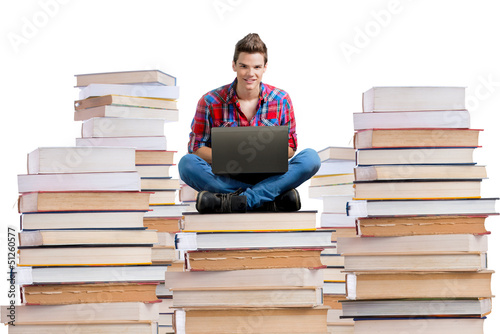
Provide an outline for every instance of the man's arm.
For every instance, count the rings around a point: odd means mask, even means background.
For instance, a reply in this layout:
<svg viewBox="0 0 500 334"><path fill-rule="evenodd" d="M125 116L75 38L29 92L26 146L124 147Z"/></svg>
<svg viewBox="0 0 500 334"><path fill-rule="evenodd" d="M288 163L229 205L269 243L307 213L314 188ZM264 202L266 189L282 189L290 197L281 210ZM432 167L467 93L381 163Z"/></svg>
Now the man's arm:
<svg viewBox="0 0 500 334"><path fill-rule="evenodd" d="M212 151L211 147L206 146L202 146L204 147L201 147L192 153L198 156L210 164L212 163ZM290 147L289 149L289 155L290 153Z"/></svg>
<svg viewBox="0 0 500 334"><path fill-rule="evenodd" d="M294 155L295 151L290 147L288 147L288 159L292 158Z"/></svg>

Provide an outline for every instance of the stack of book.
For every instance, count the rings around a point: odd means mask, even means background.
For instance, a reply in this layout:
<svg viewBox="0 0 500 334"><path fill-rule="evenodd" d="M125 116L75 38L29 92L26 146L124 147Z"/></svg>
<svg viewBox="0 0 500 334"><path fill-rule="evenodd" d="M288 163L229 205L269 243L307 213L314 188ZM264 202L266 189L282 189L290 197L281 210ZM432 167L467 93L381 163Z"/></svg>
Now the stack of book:
<svg viewBox="0 0 500 334"><path fill-rule="evenodd" d="M482 198L480 194L480 181L486 177L485 167L474 164L472 154L478 146L479 130L470 129L469 113L465 108L465 89L461 87L374 87L363 94L363 113L354 114L355 142L357 165L355 169L355 199L348 203L348 213L357 218L358 238L338 238L338 249L344 256L347 279L347 300L342 303L343 317L355 318L355 334L380 332L387 333L420 333L424 327L426 333L482 333L484 316L491 311L491 271L486 266L487 234L484 224L486 217L495 214L495 198Z"/></svg>
<svg viewBox="0 0 500 334"><path fill-rule="evenodd" d="M176 247L185 253L186 272L166 272L165 283L173 292L174 322L176 333L233 333L242 332L269 333L327 333L327 310L322 301L323 274L320 256L322 249L335 247L331 240L331 231L316 230L316 211L301 211L290 213L249 212L242 214L215 214L205 215L189 212L184 215L182 230L176 237Z"/></svg>
<svg viewBox="0 0 500 334"><path fill-rule="evenodd" d="M176 84L176 78L158 70L136 71L86 74L76 75L77 85L79 89L79 100L75 101L75 120L82 120L82 138L76 138L76 146L97 147L133 147L136 151L136 167L141 179L141 191L151 192L150 201L151 211L146 215L145 226L160 232L160 243L153 248L153 263L158 264L172 263L178 260L172 241L173 237L164 234L177 232L181 209L175 206L177 191L180 187L180 181L170 176L170 169L174 164L174 151L167 151L167 141L164 128L165 122L173 122L178 120L177 100L179 96L179 88Z"/></svg>
<svg viewBox="0 0 500 334"><path fill-rule="evenodd" d="M318 172L311 179L309 189L309 197L322 200L323 210L320 217L320 229L332 231L332 242L336 242L338 237L351 237L356 236L355 219L347 215L346 210L347 203L352 200L354 192L353 186L355 159L355 150L351 147L329 147L317 152L321 160L321 166ZM334 248L324 250L321 255L322 263L328 267L324 269L324 303L330 307L328 311L328 328L330 332L339 333L352 333L353 320L341 319L341 306L340 301L345 299L345 286L344 259Z"/></svg>
<svg viewBox="0 0 500 334"><path fill-rule="evenodd" d="M21 231L19 235L19 264L17 280L21 287L21 300L23 305L16 307L15 326L10 326L9 333L63 333L70 328L81 333L95 333L101 331L108 333L155 333L159 313L156 294L157 283L161 281L168 266L152 266L152 245L158 242L157 231L145 230L142 217L149 208L149 192L141 192L139 175L135 169L135 152L134 148L110 147L41 147L28 154L28 174L18 176L19 198L19 211L21 215Z"/></svg>

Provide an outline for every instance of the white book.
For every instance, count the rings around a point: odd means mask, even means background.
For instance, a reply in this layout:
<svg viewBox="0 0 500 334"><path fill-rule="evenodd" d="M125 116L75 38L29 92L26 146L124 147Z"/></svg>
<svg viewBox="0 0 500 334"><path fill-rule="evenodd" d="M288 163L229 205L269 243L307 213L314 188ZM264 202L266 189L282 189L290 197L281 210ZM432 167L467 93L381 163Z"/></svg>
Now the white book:
<svg viewBox="0 0 500 334"><path fill-rule="evenodd" d="M132 148L136 150L167 150L167 144L166 137L162 136L158 136L156 137L124 137L92 138L76 138L76 146L81 147L127 147Z"/></svg>
<svg viewBox="0 0 500 334"><path fill-rule="evenodd" d="M363 112L413 111L436 110L462 110L466 109L465 102L465 87L411 86L406 87L396 86L388 86L386 87L374 87L363 93Z"/></svg>
<svg viewBox="0 0 500 334"><path fill-rule="evenodd" d="M367 165L400 165L400 170L404 171L408 169L411 170L413 166L406 165L439 164L474 164L473 155L475 148L403 148L401 149L365 149L356 151L357 161L358 166Z"/></svg>
<svg viewBox="0 0 500 334"><path fill-rule="evenodd" d="M18 175L18 192L22 193L29 192L56 191L141 191L141 182L138 172L108 172L106 173L65 173L43 174L28 174Z"/></svg>
<svg viewBox="0 0 500 334"><path fill-rule="evenodd" d="M492 215L496 214L495 207L496 198L481 198L477 199L459 199L413 200L355 200L348 202L347 208L349 216L358 217L396 216L433 215Z"/></svg>
<svg viewBox="0 0 500 334"><path fill-rule="evenodd" d="M315 175L317 176L337 174L352 173L357 163L353 160L338 160L334 161L330 161L322 162L319 170Z"/></svg>
<svg viewBox="0 0 500 334"><path fill-rule="evenodd" d="M41 147L28 154L28 174L49 173L75 173L98 172L112 172L135 171L135 149L122 147L95 147L91 149L84 147Z"/></svg>
<svg viewBox="0 0 500 334"><path fill-rule="evenodd" d="M21 225L23 230L67 229L102 229L119 228L140 229L144 229L143 219L145 212L141 211L125 211L123 212L68 212L45 213L25 213L21 215Z"/></svg>
<svg viewBox="0 0 500 334"><path fill-rule="evenodd" d="M179 120L179 111L175 109L168 109L152 108L128 106L116 105L105 105L77 110L74 113L74 121L82 121L90 119L94 117L109 117L132 118L163 119L166 122L175 122Z"/></svg>
<svg viewBox="0 0 500 334"><path fill-rule="evenodd" d="M291 232L213 232L215 233L207 232L200 233L188 232L178 233L176 236L176 245L177 249L185 250L226 249L257 248L315 248L319 247L330 248L336 246L331 241L332 231L295 231Z"/></svg>
<svg viewBox="0 0 500 334"><path fill-rule="evenodd" d="M337 249L340 254L367 254L394 253L398 254L403 253L421 253L454 252L487 252L488 248L488 242L487 235L454 234L448 235L425 235L407 236L385 237L376 237L338 238L337 243Z"/></svg>
<svg viewBox="0 0 500 334"><path fill-rule="evenodd" d="M61 324L76 323L105 322L131 322L135 321L140 322L147 322L158 321L159 315L159 305L156 303L122 302L113 304L107 303L73 304L65 305L16 305L15 310L15 322L16 326L21 324L46 323ZM11 321L7 316L9 313L6 306L2 306L2 324Z"/></svg>
<svg viewBox="0 0 500 334"><path fill-rule="evenodd" d="M377 129L420 128L470 128L470 113L466 110L445 110L443 111L412 111L390 112L364 113L353 113L354 130Z"/></svg>
<svg viewBox="0 0 500 334"><path fill-rule="evenodd" d="M90 84L100 83L103 84L125 84L158 85L176 86L176 77L162 71L155 69L151 69L149 70L139 70L127 71L109 72L95 73L79 74L75 75L77 83L76 86L79 87L86 86Z"/></svg>
<svg viewBox="0 0 500 334"><path fill-rule="evenodd" d="M84 121L82 124L82 137L146 137L163 136L165 135L164 126L165 122L161 119L128 118L98 117Z"/></svg>
<svg viewBox="0 0 500 334"><path fill-rule="evenodd" d="M74 324L31 324L11 326L9 328L9 334L68 334L68 328L75 333L84 334L94 334L98 333L115 334L121 334L125 333L130 334L158 334L158 326L157 322L150 322L146 323L120 323L80 324L82 323Z"/></svg>
<svg viewBox="0 0 500 334"><path fill-rule="evenodd" d="M179 93L180 91L179 86L167 86L145 85L111 84L90 84L84 88L80 88L79 99L84 99L95 96L112 95L120 95L140 97L161 98L174 100L179 98Z"/></svg>
<svg viewBox="0 0 500 334"><path fill-rule="evenodd" d="M195 307L224 307L237 308L260 307L313 307L322 305L322 300L323 294L321 288L313 287L306 287L280 288L276 287L272 289L266 288L252 288L244 287L239 289L235 288L227 289L220 288L216 289L203 289L197 288L194 292L193 290L173 289L173 299L174 307L184 308Z"/></svg>
<svg viewBox="0 0 500 334"><path fill-rule="evenodd" d="M423 318L412 318L392 319L382 319L370 320L366 319L354 322L354 333L359 334L369 334L380 333L389 334L412 333L418 333L420 330L410 331L407 329L411 328L425 328L425 334L483 334L483 328L484 318L462 318L446 319L433 318L429 319Z"/></svg>
<svg viewBox="0 0 500 334"><path fill-rule="evenodd" d="M171 272L167 271L165 274L165 285L173 289L202 288L224 288L248 286L249 287L281 287L285 286L289 287L312 286L322 287L324 279L323 271L319 270L302 268L276 268L274 269L255 269L222 271L199 271Z"/></svg>
<svg viewBox="0 0 500 334"><path fill-rule="evenodd" d="M343 213L336 213L324 212L321 214L320 221L320 226L323 227L355 227L356 225L356 219L355 217L347 216L347 214Z"/></svg>

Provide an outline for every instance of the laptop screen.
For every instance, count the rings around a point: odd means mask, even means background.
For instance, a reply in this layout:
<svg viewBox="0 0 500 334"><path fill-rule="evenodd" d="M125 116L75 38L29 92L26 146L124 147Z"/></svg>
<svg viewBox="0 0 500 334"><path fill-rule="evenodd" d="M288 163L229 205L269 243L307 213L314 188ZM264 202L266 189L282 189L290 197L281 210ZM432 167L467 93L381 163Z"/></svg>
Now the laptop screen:
<svg viewBox="0 0 500 334"><path fill-rule="evenodd" d="M233 176L258 173L271 174L278 174L287 172L288 168L288 126L250 126L246 127L216 127L211 129L212 155L212 170L215 174Z"/></svg>

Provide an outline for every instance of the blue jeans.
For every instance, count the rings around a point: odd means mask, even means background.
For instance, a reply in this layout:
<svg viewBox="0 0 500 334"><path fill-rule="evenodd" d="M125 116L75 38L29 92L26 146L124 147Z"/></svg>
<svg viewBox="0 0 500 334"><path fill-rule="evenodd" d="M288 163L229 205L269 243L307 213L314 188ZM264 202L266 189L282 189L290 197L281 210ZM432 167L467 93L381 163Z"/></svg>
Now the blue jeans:
<svg viewBox="0 0 500 334"><path fill-rule="evenodd" d="M201 191L205 190L214 193L229 193L234 192L240 188L245 191L240 195L245 195L247 199L247 208L251 210L259 207L265 202L273 201L279 195L291 189L296 188L315 174L319 169L321 162L319 157L316 151L312 149L306 149L296 154L288 163L289 164L288 171L284 174L272 176L255 184L250 184L239 181L226 176L222 176L213 174L211 167L206 161L194 154L188 154L182 157L179 163L178 167L181 179L187 184L196 190Z"/></svg>

